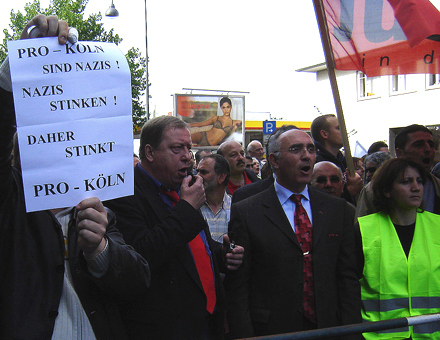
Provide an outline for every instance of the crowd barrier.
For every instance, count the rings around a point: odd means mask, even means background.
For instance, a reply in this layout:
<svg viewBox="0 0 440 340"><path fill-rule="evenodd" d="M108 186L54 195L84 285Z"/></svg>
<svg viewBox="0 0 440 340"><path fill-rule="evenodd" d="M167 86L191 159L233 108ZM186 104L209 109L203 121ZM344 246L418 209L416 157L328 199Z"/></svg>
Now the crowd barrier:
<svg viewBox="0 0 440 340"><path fill-rule="evenodd" d="M364 323L342 326L299 332L275 335L250 338L245 338L248 340L254 339L263 340L294 340L325 339L331 337L337 337L352 334L385 330L418 325L427 323L440 322L440 313L432 314L410 317L406 317L388 320Z"/></svg>

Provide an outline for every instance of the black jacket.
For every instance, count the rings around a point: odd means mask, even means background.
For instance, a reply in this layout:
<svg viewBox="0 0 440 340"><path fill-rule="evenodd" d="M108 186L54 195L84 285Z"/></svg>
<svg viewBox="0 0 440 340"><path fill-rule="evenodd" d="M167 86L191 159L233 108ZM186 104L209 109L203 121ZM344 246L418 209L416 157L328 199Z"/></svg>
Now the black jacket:
<svg viewBox="0 0 440 340"><path fill-rule="evenodd" d="M15 118L12 100L12 94L0 88L0 258L2 262L0 269L0 339L51 339L63 287L64 273L64 241L60 225L54 216L50 211L40 211L26 214L21 173L11 165L12 136L15 130ZM125 244L121 235L114 227L115 223L114 214L108 213L109 224L106 235L109 243L110 266L106 274L99 279L92 277L87 269L87 265L78 244L74 218L70 220L68 231L68 241L69 263L75 290L89 319L97 339L125 339L126 335L118 312L117 303L132 301L147 291L150 277L148 265L145 260L130 247Z"/></svg>
<svg viewBox="0 0 440 340"><path fill-rule="evenodd" d="M219 271L224 265L221 255L221 245L212 240L207 225L200 212L196 210L185 200L181 200L170 210L163 201L158 189L137 165L134 170L135 186L134 195L105 202L105 205L116 213L119 229L127 242L133 246L149 263L152 275L151 286L145 299L139 299L137 303L128 305L123 311L124 321L132 339L149 339L180 340L205 339L209 330L210 339L222 340L224 332L223 328L225 307L224 293L220 278ZM206 310L206 299L188 243L202 230L204 230L211 250L215 275L217 303L213 314L209 316Z"/></svg>

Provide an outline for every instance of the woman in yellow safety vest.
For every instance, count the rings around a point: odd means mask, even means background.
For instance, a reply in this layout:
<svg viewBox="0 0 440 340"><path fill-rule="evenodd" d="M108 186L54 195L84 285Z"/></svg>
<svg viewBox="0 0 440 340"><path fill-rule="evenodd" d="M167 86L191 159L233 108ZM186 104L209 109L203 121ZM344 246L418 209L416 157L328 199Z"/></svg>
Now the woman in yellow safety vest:
<svg viewBox="0 0 440 340"><path fill-rule="evenodd" d="M363 320L371 322L440 312L440 216L424 211L421 207L424 189L423 185L426 181L425 167L409 159L396 158L387 161L376 171L372 180L373 202L380 212L358 218L362 253L359 257L362 269L361 288L363 307L362 312ZM440 339L440 323L428 323L415 326L363 334L366 339Z"/></svg>

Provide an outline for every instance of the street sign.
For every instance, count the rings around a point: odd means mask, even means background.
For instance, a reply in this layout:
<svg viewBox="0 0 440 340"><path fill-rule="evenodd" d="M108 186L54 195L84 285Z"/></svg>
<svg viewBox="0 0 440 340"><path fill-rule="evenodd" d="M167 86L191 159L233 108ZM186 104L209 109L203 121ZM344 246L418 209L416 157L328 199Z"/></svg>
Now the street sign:
<svg viewBox="0 0 440 340"><path fill-rule="evenodd" d="M263 134L271 134L275 131L276 127L276 121L263 121Z"/></svg>

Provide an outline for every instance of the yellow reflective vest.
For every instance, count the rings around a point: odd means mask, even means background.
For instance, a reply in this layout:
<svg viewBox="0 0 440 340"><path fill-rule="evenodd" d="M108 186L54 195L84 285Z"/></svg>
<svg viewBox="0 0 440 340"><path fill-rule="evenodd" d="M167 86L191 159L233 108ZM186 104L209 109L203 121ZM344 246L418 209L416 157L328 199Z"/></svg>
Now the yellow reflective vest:
<svg viewBox="0 0 440 340"><path fill-rule="evenodd" d="M362 314L364 321L371 322L410 316L414 316L440 312L440 216L427 212L417 213L414 235L408 258L405 254L394 226L389 216L383 213L377 213L365 216L358 219L361 231L364 257L363 277L360 281L363 306ZM415 339L440 339L440 323L429 323L404 328L363 334L366 339L405 339L411 337Z"/></svg>

